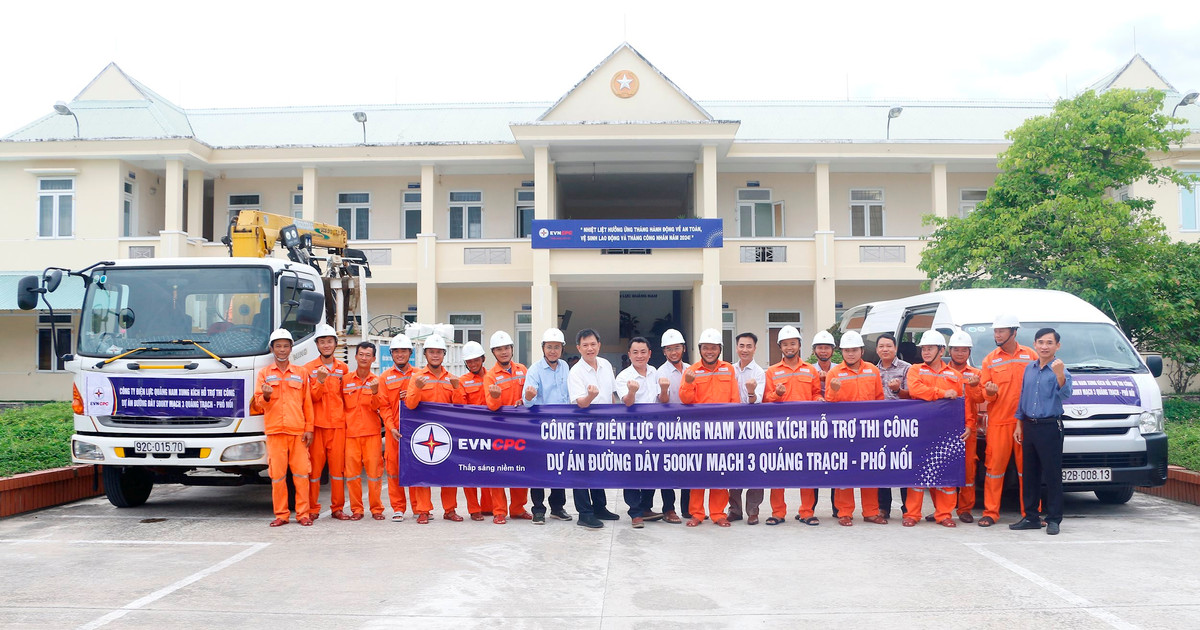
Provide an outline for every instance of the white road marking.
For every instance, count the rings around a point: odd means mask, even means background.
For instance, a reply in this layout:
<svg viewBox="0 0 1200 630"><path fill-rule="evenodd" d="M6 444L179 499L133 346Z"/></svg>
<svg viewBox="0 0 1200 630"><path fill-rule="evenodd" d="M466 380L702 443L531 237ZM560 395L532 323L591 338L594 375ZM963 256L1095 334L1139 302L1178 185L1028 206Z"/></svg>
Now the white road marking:
<svg viewBox="0 0 1200 630"><path fill-rule="evenodd" d="M266 546L271 543L208 541L162 541L140 540L102 539L66 539L40 538L38 539L0 539L0 543L20 544L24 543L31 544L45 543L66 544L103 544L126 545L170 545L193 546Z"/></svg>
<svg viewBox="0 0 1200 630"><path fill-rule="evenodd" d="M1028 541L1009 541L979 542L963 543L972 546L1020 545L1057 545L1104 544L1134 544L1157 543L1170 543L1175 541L1163 539L1119 539L1117 540L1072 540Z"/></svg>
<svg viewBox="0 0 1200 630"><path fill-rule="evenodd" d="M968 547L1006 569L1022 577L1079 609L1114 628L1125 630L1138 630L1138 627L1097 606L1088 600L1069 591L993 552L982 548L982 544L976 543L963 543Z"/></svg>
<svg viewBox="0 0 1200 630"><path fill-rule="evenodd" d="M124 516L126 515L81 515L63 514L61 515L53 515L54 517L68 519L91 519L114 520L143 520L160 518L164 520L205 520L228 521L267 521L266 517L188 516L166 516L144 515Z"/></svg>

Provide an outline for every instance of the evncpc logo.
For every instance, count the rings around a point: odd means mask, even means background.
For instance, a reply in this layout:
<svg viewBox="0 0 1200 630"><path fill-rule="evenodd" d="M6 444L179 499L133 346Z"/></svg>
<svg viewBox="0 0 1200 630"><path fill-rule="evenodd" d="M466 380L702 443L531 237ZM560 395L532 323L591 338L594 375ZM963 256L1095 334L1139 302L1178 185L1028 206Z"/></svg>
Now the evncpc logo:
<svg viewBox="0 0 1200 630"><path fill-rule="evenodd" d="M417 461L427 465L436 465L441 463L449 457L453 450L453 441L447 429L438 423L426 423L417 427L410 436L410 448Z"/></svg>

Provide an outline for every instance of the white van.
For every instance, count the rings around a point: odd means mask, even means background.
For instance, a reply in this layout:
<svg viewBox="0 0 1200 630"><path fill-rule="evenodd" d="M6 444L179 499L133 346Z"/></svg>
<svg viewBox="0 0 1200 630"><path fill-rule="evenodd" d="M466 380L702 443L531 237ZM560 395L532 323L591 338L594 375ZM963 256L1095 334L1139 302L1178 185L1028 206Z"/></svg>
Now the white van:
<svg viewBox="0 0 1200 630"><path fill-rule="evenodd" d="M1111 319L1090 304L1073 295L1058 291L1027 289L989 288L939 291L905 298L864 304L845 311L839 328L861 332L865 340L865 359L876 363L875 343L883 332L895 333L901 358L912 363L921 362L916 342L922 332L933 328L948 336L958 329L969 333L973 340L972 365L981 366L986 355L995 348L991 325L999 313L1011 313L1022 322L1017 341L1031 348L1037 328L1052 327L1062 335L1062 346L1059 355L1073 375L1073 396L1064 402L1065 434L1063 465L1064 490L1070 492L1093 491L1101 502L1117 504L1130 500L1134 486L1162 486L1167 476L1167 447L1161 393L1155 379L1162 371L1162 357L1150 356L1145 361ZM980 453L986 434L986 418L981 414Z"/></svg>

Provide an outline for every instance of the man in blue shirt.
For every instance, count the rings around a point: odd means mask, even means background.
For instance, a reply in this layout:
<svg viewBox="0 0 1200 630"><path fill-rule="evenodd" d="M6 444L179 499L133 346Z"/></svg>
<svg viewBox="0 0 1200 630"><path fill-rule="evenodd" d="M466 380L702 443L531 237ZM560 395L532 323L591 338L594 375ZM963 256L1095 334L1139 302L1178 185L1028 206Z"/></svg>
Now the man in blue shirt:
<svg viewBox="0 0 1200 630"><path fill-rule="evenodd" d="M560 359L565 341L563 333L554 327L544 331L541 344L543 357L528 368L525 380L524 405L529 406L548 404L569 404L568 372L570 368ZM565 489L558 488L549 490L550 517L557 520L572 521L572 516L565 511L566 498ZM545 488L531 488L530 493L533 505L531 510L534 524L546 524Z"/></svg>
<svg viewBox="0 0 1200 630"><path fill-rule="evenodd" d="M1070 397L1072 392L1072 377L1062 361L1055 356L1060 347L1061 336L1052 328L1043 328L1036 331L1034 348L1039 360L1027 364L1024 374L1016 416L1019 422L1015 432L1015 440L1022 445L1024 518L1008 527L1013 530L1041 529L1038 506L1042 483L1046 485L1047 535L1059 534L1063 511L1062 465L1063 437L1063 401Z"/></svg>

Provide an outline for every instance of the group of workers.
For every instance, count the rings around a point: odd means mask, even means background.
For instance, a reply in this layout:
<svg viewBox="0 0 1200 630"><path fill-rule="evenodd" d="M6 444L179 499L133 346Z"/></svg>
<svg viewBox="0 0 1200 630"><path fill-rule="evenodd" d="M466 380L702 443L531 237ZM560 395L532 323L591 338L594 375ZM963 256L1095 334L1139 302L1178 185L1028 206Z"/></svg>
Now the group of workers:
<svg viewBox="0 0 1200 630"><path fill-rule="evenodd" d="M322 470L328 465L332 519L362 520L368 507L374 520L385 520L381 485L386 470L392 521L403 521L409 506L399 475L401 405L413 410L423 402L477 405L493 410L506 406L557 404L579 405L661 403L701 404L722 403L763 404L790 401L862 401L896 399L965 398L966 484L960 488L929 488L934 512L924 519L946 527L975 522L976 431L980 411L986 407L988 431L985 455L984 508L978 526L997 524L1005 472L1013 455L1022 479L1022 518L1009 529L1041 529L1057 535L1062 516L1062 402L1071 394L1071 375L1055 356L1061 340L1054 329L1038 330L1034 350L1017 342L1018 319L1003 314L993 324L994 349L979 368L969 364L973 339L960 330L947 339L936 330L925 331L919 341L922 363L911 365L898 357L896 337L886 333L877 340L878 365L863 360L864 342L859 332L847 331L838 343L824 330L813 338L813 364L802 359L802 336L794 326L783 326L776 337L782 359L765 369L754 363L758 337L749 331L736 336L736 363L722 361L723 339L718 329L704 329L698 340L699 362L684 364L685 340L679 330L666 330L659 345L667 361L657 367L650 365L651 341L635 336L627 348L630 365L617 373L600 352L602 339L594 329L581 329L574 338L580 360L570 367L562 357L566 339L561 330L550 328L541 337L542 357L529 368L514 360L514 343L508 332L496 331L489 340L494 364L485 370L483 345L469 340L461 349L467 373L454 375L445 368L447 341L436 333L423 339L424 367L412 367L413 342L401 334L390 341L392 366L377 376L371 371L377 348L367 341L355 347L356 370L335 358L338 337L333 327L322 325L314 332L319 356L302 367L289 363L293 338L282 328L269 336L274 363L258 372L251 410L264 416L276 527L289 523L287 474L294 476L296 521L309 526L318 516ZM757 525L765 490L692 489L681 489L678 512L675 489L660 489L661 511L653 511L656 489L624 489L623 496L634 529L655 520L695 527L708 520L723 528L738 520ZM549 490L538 488L463 488L470 520L505 524L509 518L544 524L547 517L570 522L564 489ZM577 525L597 530L620 516L608 509L605 489L573 489ZM890 488L859 488L862 521L885 526L891 517L892 493ZM902 489L902 526L911 527L922 521L924 488ZM833 514L841 526L853 526L856 489L832 489ZM429 524L433 511L431 488L410 487L407 498L419 524ZM821 524L815 513L819 490L801 489L796 520L811 527ZM788 519L784 488L769 491L771 515L763 522L778 526ZM440 489L443 520L458 521L458 488ZM366 476L368 504L364 507L361 483ZM836 344L841 350L842 363L832 363ZM1045 483L1046 503L1039 505ZM348 489L350 514L344 509ZM1046 523L1038 515L1045 507Z"/></svg>

